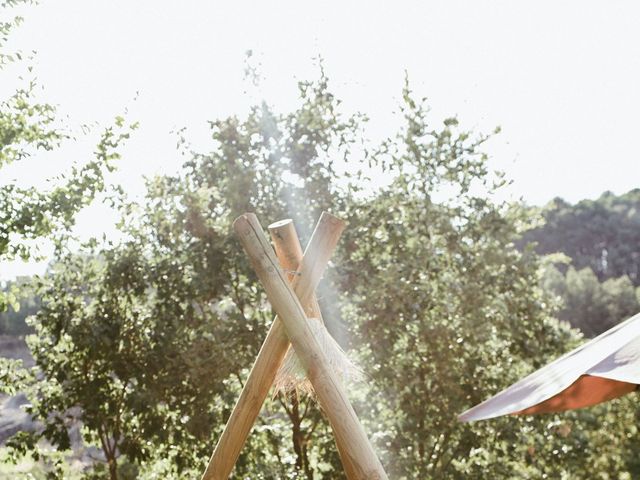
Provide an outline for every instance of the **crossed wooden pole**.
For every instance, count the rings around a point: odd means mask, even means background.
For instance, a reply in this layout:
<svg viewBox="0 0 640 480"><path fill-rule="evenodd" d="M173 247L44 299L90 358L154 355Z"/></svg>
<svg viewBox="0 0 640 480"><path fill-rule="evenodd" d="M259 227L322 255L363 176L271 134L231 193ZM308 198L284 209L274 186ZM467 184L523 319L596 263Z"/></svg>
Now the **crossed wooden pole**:
<svg viewBox="0 0 640 480"><path fill-rule="evenodd" d="M346 394L340 379L331 367L308 321L311 316L318 316L319 310L314 292L345 227L345 222L323 211L303 256L301 247L292 220L286 220L272 224L269 228L278 256L274 252L255 215L251 213L243 214L234 221L233 227L277 315L263 344L201 480L227 480L266 398L288 348L292 345L314 389L320 404L331 425L345 472L349 480L380 480L388 478ZM296 271L290 286L285 271Z"/></svg>

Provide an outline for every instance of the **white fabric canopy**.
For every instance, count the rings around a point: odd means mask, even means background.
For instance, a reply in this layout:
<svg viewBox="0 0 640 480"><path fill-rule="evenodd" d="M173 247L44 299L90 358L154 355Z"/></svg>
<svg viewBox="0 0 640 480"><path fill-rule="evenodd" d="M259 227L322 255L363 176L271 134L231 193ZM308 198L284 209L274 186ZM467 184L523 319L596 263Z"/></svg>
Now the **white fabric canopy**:
<svg viewBox="0 0 640 480"><path fill-rule="evenodd" d="M461 414L459 420L465 422L492 418L518 412L538 404L565 390L583 375L595 376L630 383L640 384L640 313L607 331L528 376L487 400Z"/></svg>

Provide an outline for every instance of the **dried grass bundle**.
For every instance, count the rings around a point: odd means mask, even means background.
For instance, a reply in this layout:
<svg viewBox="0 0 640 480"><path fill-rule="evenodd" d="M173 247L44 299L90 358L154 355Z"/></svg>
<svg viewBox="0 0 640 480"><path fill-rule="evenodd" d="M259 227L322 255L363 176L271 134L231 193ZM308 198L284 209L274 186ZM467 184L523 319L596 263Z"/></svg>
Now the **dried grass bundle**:
<svg viewBox="0 0 640 480"><path fill-rule="evenodd" d="M363 370L352 361L328 331L320 318L309 318L310 326L333 370L344 383L361 381L364 376ZM294 349L291 345L276 375L274 386L274 396L279 393L290 394L294 392L311 396L315 396L313 386L306 376L305 371L296 354Z"/></svg>

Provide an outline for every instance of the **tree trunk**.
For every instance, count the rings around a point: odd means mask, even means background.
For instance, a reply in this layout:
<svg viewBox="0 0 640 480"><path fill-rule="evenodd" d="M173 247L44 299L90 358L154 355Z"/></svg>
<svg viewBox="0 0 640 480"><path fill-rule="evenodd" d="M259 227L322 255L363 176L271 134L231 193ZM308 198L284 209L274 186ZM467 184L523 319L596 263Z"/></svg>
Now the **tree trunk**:
<svg viewBox="0 0 640 480"><path fill-rule="evenodd" d="M292 423L292 438L294 450L296 454L296 470L299 472L304 472L306 476L309 480L313 480L313 472L308 459L307 437L303 431L301 425L303 420L300 415L299 400L298 395L294 394L291 398L292 404L290 419Z"/></svg>
<svg viewBox="0 0 640 480"><path fill-rule="evenodd" d="M117 440L113 439L113 445L110 443L108 434L106 432L109 430L104 426L100 431L99 437L101 442L103 452L105 456L107 463L109 471L110 480L118 480L116 452L117 452Z"/></svg>
<svg viewBox="0 0 640 480"><path fill-rule="evenodd" d="M117 467L117 463L116 459L113 455L112 457L108 458L108 465L110 477L110 480L118 480Z"/></svg>

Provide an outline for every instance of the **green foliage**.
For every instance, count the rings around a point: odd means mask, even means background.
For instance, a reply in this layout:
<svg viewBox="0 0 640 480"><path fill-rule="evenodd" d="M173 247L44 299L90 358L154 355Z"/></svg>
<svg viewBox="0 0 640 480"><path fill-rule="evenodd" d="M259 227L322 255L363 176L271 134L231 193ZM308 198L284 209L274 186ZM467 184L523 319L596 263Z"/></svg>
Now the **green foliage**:
<svg viewBox="0 0 640 480"><path fill-rule="evenodd" d="M26 145L35 149L52 150L66 137L63 133L55 129L55 109L52 105L33 102L35 83L31 82L27 88L17 90L9 99L3 101L0 105L0 168L15 161L21 160L29 156L29 152L25 150Z"/></svg>
<svg viewBox="0 0 640 480"><path fill-rule="evenodd" d="M187 160L180 175L150 178L144 202L121 204L123 241L116 244L93 241L71 253L59 242L56 262L38 285L42 306L31 320L35 334L28 339L37 366L29 372L6 360L0 364L0 376L5 394L27 389L33 402L30 410L43 424L42 430L12 438L13 452L38 454L37 439L44 437L61 451L70 448L69 426L81 421L83 442L101 447L107 462L86 473L85 478L189 478L200 473L231 409L273 317L263 292L230 229L233 218L246 211L256 211L265 222L292 216L305 243L321 210L330 210L349 221L335 264L320 295L330 330L357 354L370 379L353 390L362 416L394 478L628 478L640 474L634 457L637 415L627 399L584 412L531 419L503 419L472 425L458 425L455 415L575 345L580 336L552 318L553 299L540 287L540 262L533 250L515 248L530 213L492 199L505 180L489 170L481 147L486 138L460 129L455 118L431 127L427 107L404 86L401 109L403 129L377 147L362 140L362 116L344 117L323 73L318 81L300 83L300 106L292 112L278 115L265 104L253 108L245 118L232 117L211 122L211 151L193 153L183 137L179 141ZM105 188L105 178L132 128L120 117L102 134L93 159L61 176L52 190L45 192L11 183L0 186L0 260L31 257L30 241L71 228L76 213ZM239 478L342 478L330 431L319 409L310 401L278 397L267 406L235 469ZM564 250L580 267L592 266L601 278L626 274L638 283L637 191L618 201L610 196L572 208L559 200L547 216L556 237L568 232L575 236L542 246L540 228L525 239L540 241L542 252ZM37 101L33 82L0 102L0 168L57 148L71 136L59 125L55 107ZM629 280L612 280L601 285L586 273L571 271L569 275L556 274L548 283L575 294L576 301L608 304L610 318L624 314L633 304ZM0 49L21 19L14 14L0 24ZM394 179L382 188L368 182L363 172L370 170ZM22 59L20 52L2 53L0 65ZM59 457L49 477L63 475ZM3 0L6 11L26 1Z"/></svg>
<svg viewBox="0 0 640 480"><path fill-rule="evenodd" d="M23 336L33 331L28 327L26 321L27 317L34 314L39 310L41 302L39 297L35 296L30 286L30 277L19 277L15 281L7 282L4 287L4 292L5 298L12 298L13 300L6 311L0 313L0 335Z"/></svg>
<svg viewBox="0 0 640 480"><path fill-rule="evenodd" d="M461 130L453 118L436 128L429 125L427 108L405 87L402 108L406 126L378 148L368 147L362 161L361 117L343 117L323 75L318 82L302 83L300 108L280 116L264 105L254 108L244 120L234 117L211 122L212 148L208 153L192 152L183 137L180 143L188 158L180 175L150 178L144 203L122 203L124 241L118 244L92 242L77 253L63 253L40 287L44 306L34 318L31 348L45 379L37 383L34 410L45 424L44 436L63 449L68 445L66 416L82 418L84 441L101 445L109 464L101 468L115 478L119 463L130 463L140 478L194 478L202 471L273 317L262 290L230 229L231 220L244 211L256 211L265 222L293 216L305 243L313 221L324 208L350 221L334 265L319 296L331 331L358 356L369 377L367 383L353 388L359 411L393 478L626 478L640 473L633 460L635 411L626 400L583 412L529 419L506 418L472 425L457 424L457 414L576 345L581 337L551 316L554 300L541 288L541 260L531 249L517 250L520 233L529 223L529 211L493 200L493 193L505 183L500 174L491 174L481 147L486 138ZM342 478L340 464L327 423L316 406L278 397L267 406L243 451L235 472L238 478ZM362 173L338 174L378 169L394 179L387 187L374 189ZM626 287L619 282L609 290L627 299Z"/></svg>
<svg viewBox="0 0 640 480"><path fill-rule="evenodd" d="M34 319L35 334L29 342L39 368L48 380L36 384L34 410L45 422L44 435L62 448L68 448L68 419L82 420L85 442L102 446L110 468L115 468L116 451L124 454L133 461L145 460L151 454L149 441L181 444L181 436L191 433L197 438L200 427L214 422L201 405L208 402L223 386L211 381L218 378L206 365L213 358L223 360L219 349L198 348L199 341L205 347L211 344L198 339L209 338L216 334L209 316L199 317L193 313L196 306L180 298L188 287L178 283L182 272L177 259L166 262L161 259L151 265L140 257L135 243L119 249L89 256L68 255L56 265L41 287L44 306ZM155 288L159 278L165 291ZM145 301L153 289L155 299ZM54 416L48 412L61 412Z"/></svg>
<svg viewBox="0 0 640 480"><path fill-rule="evenodd" d="M0 70L8 64L22 59L22 54L19 52L8 53L4 51L5 44L7 43L10 33L23 22L23 18L14 11L13 9L21 6L25 4L32 4L36 2L30 0L2 0L0 3L0 14L3 14L0 18Z"/></svg>
<svg viewBox="0 0 640 480"><path fill-rule="evenodd" d="M9 396L17 394L27 388L30 380L32 380L28 372L23 368L22 361L0 357L0 394Z"/></svg>
<svg viewBox="0 0 640 480"><path fill-rule="evenodd" d="M22 480L55 480L59 479L70 480L81 480L81 474L77 465L71 465L66 461L64 454L57 452L34 446L34 453L23 455L19 458L14 458L10 449L4 448L0 448L0 478L14 478Z"/></svg>
<svg viewBox="0 0 640 480"><path fill-rule="evenodd" d="M11 260L18 257L26 261L33 255L33 241L70 228L78 211L92 201L98 193L105 189L105 174L114 169L114 160L119 159L118 148L128 137L137 124L127 125L122 117L117 117L113 125L106 128L102 134L96 147L95 158L81 164L74 165L69 172L60 175L54 188L48 192L31 187L24 187L12 181L0 184L0 261ZM31 80L26 87L19 87L8 99L0 99L0 169L13 162L28 161L33 155L58 148L62 142L72 140L71 136L58 122L56 108L49 104L39 102L35 95L36 84ZM2 67L7 63L22 60L20 53L4 54L4 47L10 32L21 23L21 18L11 13L13 8L29 2L20 0L6 0L1 3L2 13L9 15L8 19L0 23L0 74L7 74ZM0 311L4 310L8 303L15 303L15 298L10 295L0 294Z"/></svg>
<svg viewBox="0 0 640 480"><path fill-rule="evenodd" d="M358 410L392 478L638 478L637 398L629 397L584 411L530 418L503 418L471 425L458 424L456 415L578 344L581 335L552 317L559 296L566 302L558 317L592 334L638 309L639 299L631 281L638 283L638 191L571 206L558 199L546 214L548 225L521 237L531 222L531 211L494 200L505 178L489 170L482 146L487 138L462 130L454 118L432 127L424 100L415 98L406 83L401 102L402 129L376 147L362 139L363 116L344 117L323 73L317 82L301 82L299 108L281 115L263 103L246 116L211 121L211 150L194 153L183 136L178 143L187 159L180 174L148 179L146 199L139 203L121 201L121 243L91 241L74 252L61 239L50 271L38 283L38 297L22 299L22 313L39 308L30 321L35 334L28 339L37 367L25 371L18 362L1 359L0 370L2 393L28 392L33 403L29 411L42 422L42 430L16 435L9 443L12 461L29 452L35 461L50 457L44 478L70 477L63 458L71 443L69 427L80 424L83 443L100 447L106 460L83 474L85 478L196 478L201 472L231 410L273 317L262 289L230 229L231 221L242 212L255 211L264 222L293 217L304 244L321 210L330 210L350 222L320 295L329 330L357 357L368 375L366 384L350 386ZM71 228L76 213L106 187L106 174L113 169L120 145L135 127L119 116L100 138L93 160L74 167L47 193L10 183L0 187L0 259L31 257L30 241ZM234 470L237 478L344 478L332 436L321 411L310 400L278 397L268 402ZM32 82L0 104L0 167L57 148L71 137L58 123L55 108L38 102ZM566 251L579 269L541 271L542 261L532 249L516 247L537 240L539 252ZM20 19L16 15L0 25L0 48ZM15 328L19 297L10 289L13 307L2 322ZM391 179L384 188L368 181L367 170ZM22 59L19 53L0 53L0 64ZM44 453L38 441L44 437L59 451ZM4 0L3 9L24 2Z"/></svg>
<svg viewBox="0 0 640 480"><path fill-rule="evenodd" d="M547 289L562 300L562 306L558 314L559 318L568 322L589 336L594 336L605 331L640 310L640 297L636 288L640 283L640 251L638 247L640 240L640 190L636 189L619 196L606 192L596 200L584 200L573 206L558 197L544 209L545 224L527 233L521 243L534 242L539 253L546 254L562 252L570 258L571 262L563 262L546 270L544 282Z"/></svg>
<svg viewBox="0 0 640 480"><path fill-rule="evenodd" d="M32 187L24 188L14 183L0 186L0 259L12 259L19 256L26 261L32 254L28 240L33 240L50 235L61 229L68 229L73 226L75 214L94 199L97 193L105 190L105 173L114 170L113 160L119 157L117 150L121 143L129 138L131 130L136 128L136 124L125 126L118 117L114 125L105 129L96 148L96 158L80 166L73 166L66 181L59 182L53 190L44 192ZM3 133L3 125L0 123L0 137Z"/></svg>
<svg viewBox="0 0 640 480"><path fill-rule="evenodd" d="M371 161L394 168L399 175L388 189L349 210L349 226L344 243L339 289L349 293L344 305L346 323L354 326L364 363L383 395L376 396L377 405L366 404L362 408L375 413L387 465L394 478L554 478L563 470L580 479L581 462L554 452L575 438L558 436L541 420L502 419L465 426L456 422L456 415L568 349L576 340L575 334L552 319L547 296L539 285L539 258L531 251L519 252L515 246L521 225L527 222L527 212L520 208L491 201L492 191L502 183L488 172L485 158L479 150L483 140L458 129L456 121L445 121L441 129L429 128L425 106L413 101L405 89L405 129L383 149L371 156ZM530 445L537 452L534 459L524 445Z"/></svg>
<svg viewBox="0 0 640 480"><path fill-rule="evenodd" d="M572 326L581 330L586 336L593 337L603 332L640 311L640 301L636 295L636 291L629 277L610 278L601 283L591 269L587 267L580 270L570 267L565 275L553 265L546 269L543 280L543 284L548 291L558 296L562 301L562 307L558 313L558 318L568 322Z"/></svg>
<svg viewBox="0 0 640 480"><path fill-rule="evenodd" d="M347 130L356 126L350 119L343 123L335 112L336 100L327 92L324 78L319 84L302 85L303 106L289 115L276 116L264 105L253 110L243 123L234 118L211 123L215 148L211 153L194 155L180 176L149 179L147 200L143 205L123 204L124 217L121 226L128 240L120 244L99 246L93 242L79 254L71 253L62 255L41 284L43 307L34 318L35 335L30 340L36 363L47 379L38 383L34 410L45 423L44 435L62 448L68 447L65 422L48 412L70 412L81 406L85 442L102 444L106 457L114 463L116 450L134 462L151 464L157 450L169 454L177 476L201 467L220 431L273 316L237 241L230 234L230 223L239 213L261 206L261 216L280 219L292 212L304 217L307 224L331 203L331 167L317 158L332 148L345 149ZM338 460L319 410L309 400L294 408L290 400L281 398L272 404L273 411L249 443L255 447L244 452L236 471L252 478L290 478L297 469L336 468ZM294 442L299 454L293 456L284 441L290 435L285 418L303 429ZM308 202L298 202L311 190L315 196ZM281 182L284 171L297 183Z"/></svg>
<svg viewBox="0 0 640 480"><path fill-rule="evenodd" d="M545 210L544 215L546 221L544 226L535 229L525 235L523 244L531 241L537 243L536 250L542 254L557 252L563 252L571 258L576 269L591 268L600 281L628 276L637 287L640 283L640 189L635 189L623 195L617 196L608 191L596 200L584 200L572 205L559 198L550 203Z"/></svg>
<svg viewBox="0 0 640 480"><path fill-rule="evenodd" d="M113 125L106 128L101 135L93 158L86 162L73 165L71 169L55 178L54 187L48 191L22 186L14 181L4 181L0 187L0 260L30 259L37 249L36 240L57 235L58 248L62 248L64 238L73 224L77 212L90 203L106 187L105 175L114 169L119 147L137 125L128 125L122 117L117 117ZM13 162L27 162L32 157L60 147L64 141L74 140L58 120L55 106L37 101L35 81L29 81L26 87L18 87L9 98L0 100L0 170ZM77 376L80 372L65 372L71 359L65 361L65 342L69 337L64 337L48 363L42 361L34 371L24 370L22 362L0 359L0 388L3 394L13 395L18 392L27 392L32 394L34 412L49 408L42 434L63 450L70 445L66 428L73 417L58 409L60 390L52 383L38 382L39 375L50 373L55 366L61 369L52 379L64 383L64 375ZM23 322L25 314L34 313L39 300L19 293L17 283L10 283L0 294L0 313L11 307L0 319L2 332L14 335L28 333ZM9 63L24 60L20 52L7 53L4 48L11 31L19 25L22 19L13 13L13 8L29 2L17 0L4 0L1 5L3 18L0 22L0 73L6 76L5 66ZM11 451L15 454L30 452L35 461L43 458L36 433L22 432L10 440ZM43 475L47 478L63 478L62 457L58 455ZM56 302L50 302L50 307L55 308ZM38 397L42 392L46 397Z"/></svg>

